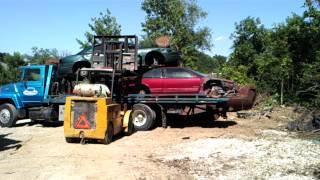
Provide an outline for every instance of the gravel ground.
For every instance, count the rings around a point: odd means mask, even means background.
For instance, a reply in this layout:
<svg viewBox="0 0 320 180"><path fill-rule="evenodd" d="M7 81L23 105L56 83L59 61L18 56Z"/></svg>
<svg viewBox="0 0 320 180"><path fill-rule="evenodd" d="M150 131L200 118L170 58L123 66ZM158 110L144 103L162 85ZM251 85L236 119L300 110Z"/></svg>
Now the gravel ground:
<svg viewBox="0 0 320 180"><path fill-rule="evenodd" d="M273 130L264 130L259 137L250 139L228 138L223 137L202 139L196 141L192 141L180 144L173 147L167 152L158 156L159 161L170 166L179 167L182 172L190 174L197 179L210 179L214 178L221 179L258 179L262 178L271 179L315 179L320 178L320 146L319 141L302 140L289 137L287 133Z"/></svg>
<svg viewBox="0 0 320 180"><path fill-rule="evenodd" d="M171 118L170 128L165 129L159 128L145 132L138 132L126 137L120 137L109 145L105 145L94 143L89 143L85 145L65 143L62 126L51 126L40 124L31 124L28 120L22 121L14 128L0 128L0 179L320 179L320 139L318 135L311 138L304 138L303 133L289 132L284 129L291 120L292 108L282 108L272 113L270 118L258 118L237 119L234 113L230 113L228 120L211 121L200 119L188 120Z"/></svg>

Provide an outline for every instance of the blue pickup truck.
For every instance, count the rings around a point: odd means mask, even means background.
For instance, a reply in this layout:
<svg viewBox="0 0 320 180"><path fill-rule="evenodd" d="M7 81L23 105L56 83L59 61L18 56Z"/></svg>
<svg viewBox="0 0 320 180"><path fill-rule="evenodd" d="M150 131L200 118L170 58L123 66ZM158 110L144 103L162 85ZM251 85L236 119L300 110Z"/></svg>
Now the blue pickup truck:
<svg viewBox="0 0 320 180"><path fill-rule="evenodd" d="M66 93L58 93L57 89L58 89L61 83L57 78L56 73L58 68L54 65L30 65L28 66L23 66L18 68L19 71L18 80L17 82L4 85L0 87L0 125L3 127L10 127L14 126L17 120L22 119L29 118L33 120L44 120L55 121L59 120L59 112L62 113L64 106Z"/></svg>

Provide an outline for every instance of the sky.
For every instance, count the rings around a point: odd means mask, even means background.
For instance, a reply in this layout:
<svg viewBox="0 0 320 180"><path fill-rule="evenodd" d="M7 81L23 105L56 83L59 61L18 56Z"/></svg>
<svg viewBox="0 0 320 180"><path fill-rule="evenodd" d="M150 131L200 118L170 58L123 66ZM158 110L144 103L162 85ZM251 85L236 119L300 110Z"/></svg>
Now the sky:
<svg viewBox="0 0 320 180"><path fill-rule="evenodd" d="M84 39L84 33L89 29L88 25L93 17L99 16L99 12L110 10L112 15L116 17L117 21L121 26L123 35L130 35L134 34L140 36L143 34L141 24L145 19L145 12L141 10L141 6L142 0L0 0L0 52L10 52L31 53L31 48L35 46L42 48L55 48L62 52L76 53L81 49L76 39ZM235 31L235 23L240 21L249 16L254 17L259 17L264 25L268 28L272 28L274 25L285 21L285 19L293 13L302 14L304 10L303 5L305 0L197 0L199 6L208 13L207 18L200 21L198 26L207 26L211 29L213 46L211 50L208 54L212 55L216 54L228 56L232 51L232 40L229 35Z"/></svg>

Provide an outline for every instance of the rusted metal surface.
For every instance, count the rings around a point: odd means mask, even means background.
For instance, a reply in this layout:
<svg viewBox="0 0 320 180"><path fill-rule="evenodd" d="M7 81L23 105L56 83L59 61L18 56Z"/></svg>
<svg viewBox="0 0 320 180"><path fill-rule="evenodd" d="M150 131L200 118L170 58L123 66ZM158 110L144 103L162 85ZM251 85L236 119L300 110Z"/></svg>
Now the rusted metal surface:
<svg viewBox="0 0 320 180"><path fill-rule="evenodd" d="M165 35L163 36L161 36L155 39L155 44L159 47L164 48L169 47L170 43L170 39L169 36Z"/></svg>
<svg viewBox="0 0 320 180"><path fill-rule="evenodd" d="M229 99L228 106L229 104L229 111L235 111L242 110L251 109L254 103L256 95L256 91L255 88L244 86L246 87L240 87L239 90L236 91L236 93L228 95Z"/></svg>

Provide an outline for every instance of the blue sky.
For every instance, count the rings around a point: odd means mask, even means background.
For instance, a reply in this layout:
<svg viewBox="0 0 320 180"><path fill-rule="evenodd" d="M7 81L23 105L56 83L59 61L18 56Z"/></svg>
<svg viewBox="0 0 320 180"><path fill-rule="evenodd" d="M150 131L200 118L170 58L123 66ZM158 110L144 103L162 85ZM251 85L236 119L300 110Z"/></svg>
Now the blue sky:
<svg viewBox="0 0 320 180"><path fill-rule="evenodd" d="M122 25L122 34L131 34L142 35L141 24L145 18L145 13L141 9L142 0L0 0L0 52L13 52L30 53L31 47L35 46L45 48L55 48L61 51L67 51L71 53L75 53L79 51L79 46L75 39L78 38L83 39L84 32L88 30L88 24L92 17L98 16L99 12L104 11L108 8L117 19L118 23ZM212 32L212 39L214 46L209 54L216 54L229 55L231 51L232 41L229 37L235 28L235 23L249 16L255 17L259 17L265 26L271 28L274 24L282 22L293 13L301 14L304 10L303 6L304 0L198 0L198 4L208 13L208 17L199 23L200 26L208 26Z"/></svg>

